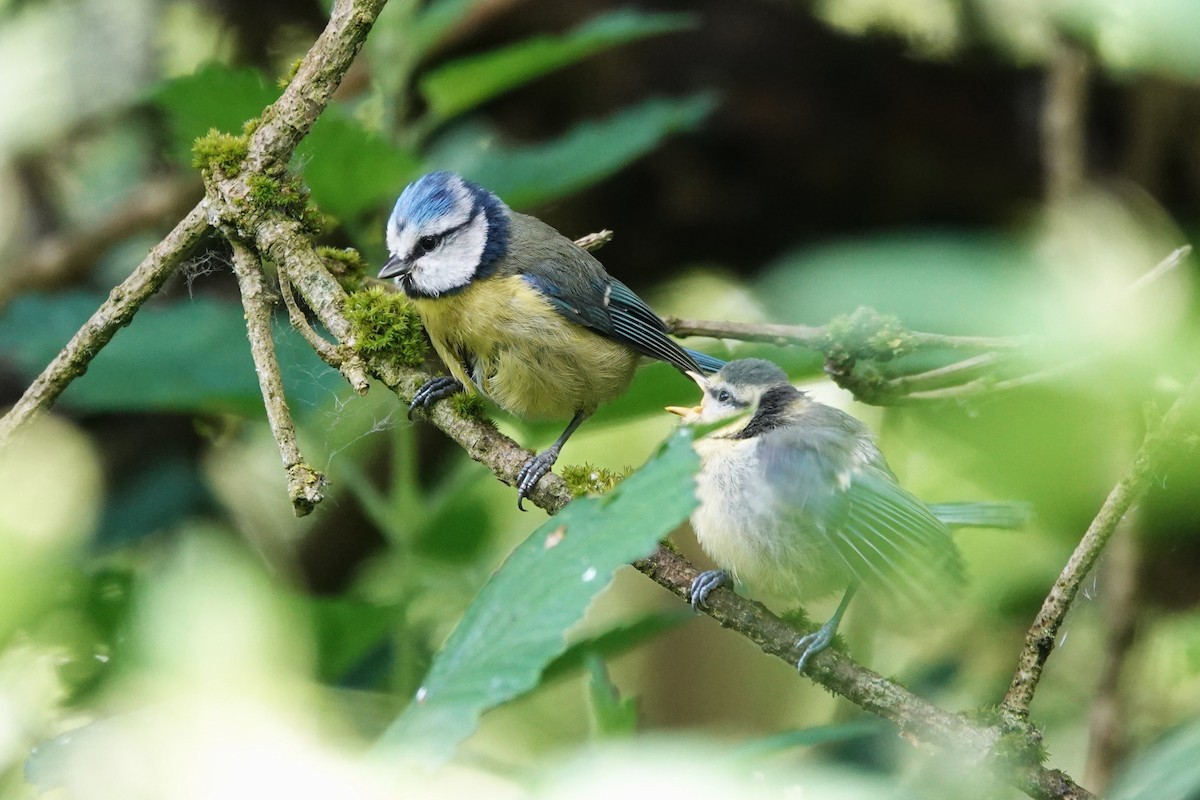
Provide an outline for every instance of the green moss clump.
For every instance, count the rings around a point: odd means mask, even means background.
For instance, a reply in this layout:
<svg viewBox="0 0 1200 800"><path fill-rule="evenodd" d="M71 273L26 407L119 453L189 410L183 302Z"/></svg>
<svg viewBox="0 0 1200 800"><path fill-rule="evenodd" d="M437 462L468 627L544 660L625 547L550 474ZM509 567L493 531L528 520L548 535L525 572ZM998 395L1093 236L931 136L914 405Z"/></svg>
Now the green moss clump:
<svg viewBox="0 0 1200 800"><path fill-rule="evenodd" d="M316 236L325 229L325 221L319 210L309 202L309 191L298 176L290 173L286 173L280 178L263 175L252 175L247 178L247 184L252 202L260 207L278 210L300 221L307 232Z"/></svg>
<svg viewBox="0 0 1200 800"><path fill-rule="evenodd" d="M296 57L291 63L287 71L277 79L277 85L281 88L286 88L298 72L300 67L303 62L303 57Z"/></svg>
<svg viewBox="0 0 1200 800"><path fill-rule="evenodd" d="M619 472L586 464L580 465L568 465L562 469L562 478L574 497L581 497L587 495L599 495L607 493L622 480L632 474L632 469L627 467Z"/></svg>
<svg viewBox="0 0 1200 800"><path fill-rule="evenodd" d="M320 246L315 249L330 272L344 289L350 293L356 292L363 288L364 281L368 274L366 262L358 251L353 248L338 248L326 246Z"/></svg>
<svg viewBox="0 0 1200 800"><path fill-rule="evenodd" d="M451 406L458 415L470 419L481 422L490 422L486 416L487 404L483 397L471 391L464 391L453 395L449 399Z"/></svg>
<svg viewBox="0 0 1200 800"><path fill-rule="evenodd" d="M827 348L826 353L828 358L836 360L872 359L879 361L887 361L909 353L915 349L912 336L894 315L884 315L866 307L860 307L851 314L835 318L826 325Z"/></svg>
<svg viewBox="0 0 1200 800"><path fill-rule="evenodd" d="M237 171L248 154L248 137L225 133L213 128L207 134L196 139L192 149L193 157L191 166L208 174L216 174L231 175Z"/></svg>
<svg viewBox="0 0 1200 800"><path fill-rule="evenodd" d="M406 366L420 366L424 361L428 346L418 314L413 306L403 295L375 286L348 295L343 309L353 331L354 349L365 357L380 357L393 359Z"/></svg>

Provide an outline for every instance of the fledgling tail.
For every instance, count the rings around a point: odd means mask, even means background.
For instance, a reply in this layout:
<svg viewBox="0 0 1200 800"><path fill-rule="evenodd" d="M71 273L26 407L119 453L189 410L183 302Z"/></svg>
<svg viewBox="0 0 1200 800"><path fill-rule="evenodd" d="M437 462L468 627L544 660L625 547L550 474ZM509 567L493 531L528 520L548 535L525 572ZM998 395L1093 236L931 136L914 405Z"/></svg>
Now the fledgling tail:
<svg viewBox="0 0 1200 800"><path fill-rule="evenodd" d="M1026 526L1032 517L1032 508L1029 503L1019 502L951 502L928 504L929 508L936 518L951 528L975 528L1020 529Z"/></svg>

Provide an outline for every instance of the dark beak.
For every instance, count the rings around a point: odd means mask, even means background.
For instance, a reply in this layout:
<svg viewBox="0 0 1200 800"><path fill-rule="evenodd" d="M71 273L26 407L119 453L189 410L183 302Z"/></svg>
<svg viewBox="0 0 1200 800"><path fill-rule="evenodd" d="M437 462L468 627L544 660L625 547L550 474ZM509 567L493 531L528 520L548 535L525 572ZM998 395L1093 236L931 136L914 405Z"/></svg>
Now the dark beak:
<svg viewBox="0 0 1200 800"><path fill-rule="evenodd" d="M378 275L378 279L386 279L400 277L410 272L413 266L396 255L391 255L385 263Z"/></svg>

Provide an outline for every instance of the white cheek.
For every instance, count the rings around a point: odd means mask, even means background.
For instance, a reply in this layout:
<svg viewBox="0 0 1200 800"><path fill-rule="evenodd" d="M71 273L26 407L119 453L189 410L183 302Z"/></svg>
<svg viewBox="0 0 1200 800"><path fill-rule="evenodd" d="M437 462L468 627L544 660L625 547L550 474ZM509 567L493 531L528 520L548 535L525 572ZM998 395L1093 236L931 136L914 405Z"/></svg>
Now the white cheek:
<svg viewBox="0 0 1200 800"><path fill-rule="evenodd" d="M487 237L487 222L484 213L478 213L472 222L432 252L422 257L416 262L412 275L412 284L418 290L429 295L436 295L467 285L476 273L482 257Z"/></svg>
<svg viewBox="0 0 1200 800"><path fill-rule="evenodd" d="M700 423L711 423L720 421L728 418L738 413L740 409L726 404L722 404L712 400L706 394L701 405L701 411L699 417Z"/></svg>

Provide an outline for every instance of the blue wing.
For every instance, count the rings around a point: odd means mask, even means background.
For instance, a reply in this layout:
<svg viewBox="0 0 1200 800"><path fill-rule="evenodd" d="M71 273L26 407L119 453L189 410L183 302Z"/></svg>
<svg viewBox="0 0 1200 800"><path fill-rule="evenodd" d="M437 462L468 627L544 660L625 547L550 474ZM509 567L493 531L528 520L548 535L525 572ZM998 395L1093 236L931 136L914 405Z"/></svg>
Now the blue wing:
<svg viewBox="0 0 1200 800"><path fill-rule="evenodd" d="M889 598L929 603L962 581L962 565L948 528L932 514L927 506L897 483L875 447L864 435L857 435L862 424L834 409L822 409L839 415L834 426L789 426L761 435L758 450L764 480L783 515L791 521L795 536L816 537L817 549L833 561L827 567L882 593Z"/></svg>
<svg viewBox="0 0 1200 800"><path fill-rule="evenodd" d="M629 346L639 353L669 363L684 372L713 372L724 362L705 356L703 366L696 358L697 354L682 347L667 335L666 325L648 305L629 288L600 269L574 273L567 271L559 260L553 259L536 263L521 276L532 287L548 299L554 308L569 320Z"/></svg>

